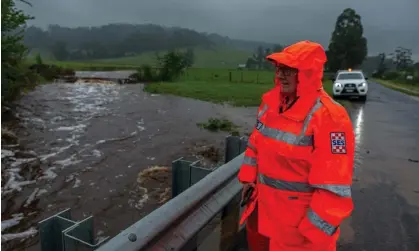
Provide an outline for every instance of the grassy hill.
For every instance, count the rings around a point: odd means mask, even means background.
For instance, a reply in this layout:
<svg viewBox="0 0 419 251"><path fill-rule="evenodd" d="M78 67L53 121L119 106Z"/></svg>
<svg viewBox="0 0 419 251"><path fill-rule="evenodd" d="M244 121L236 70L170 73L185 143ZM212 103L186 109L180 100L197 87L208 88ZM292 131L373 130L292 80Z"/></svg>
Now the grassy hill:
<svg viewBox="0 0 419 251"><path fill-rule="evenodd" d="M236 68L238 64L244 64L258 46L265 45L270 48L267 43L252 41L245 41L234 39L216 34L209 34L178 27L167 27L149 24L138 25L130 24L109 24L104 26L71 28L52 25L45 29L32 26L25 29L24 38L24 44L31 49L30 58L40 53L44 60L52 62L57 59L82 62L86 64L100 64L126 66L138 66L144 64L152 64L156 62L156 53L163 54L170 48L195 48L195 67L202 68L212 67L219 68Z"/></svg>
<svg viewBox="0 0 419 251"><path fill-rule="evenodd" d="M233 47L220 45L212 48L196 47L194 49L195 59L194 68L237 68L238 64L244 64L248 58L252 56L252 52L233 48ZM53 63L61 66L80 69L91 67L111 66L125 68L134 68L145 64L156 65L156 55L158 54L162 55L167 51L158 51L156 52L146 52L136 56L95 60L83 61L66 61L62 62L56 61L50 57L43 58L46 63ZM28 58L28 62L34 62L34 55Z"/></svg>

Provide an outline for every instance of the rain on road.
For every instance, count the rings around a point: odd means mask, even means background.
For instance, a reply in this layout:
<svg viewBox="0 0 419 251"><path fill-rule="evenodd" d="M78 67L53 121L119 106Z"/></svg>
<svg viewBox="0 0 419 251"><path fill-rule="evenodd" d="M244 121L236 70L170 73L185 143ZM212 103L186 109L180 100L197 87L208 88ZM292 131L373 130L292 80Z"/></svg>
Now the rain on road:
<svg viewBox="0 0 419 251"><path fill-rule="evenodd" d="M22 100L19 110L25 127L21 134L27 147L38 154L42 164L42 172L29 177L36 181L32 184L26 184L13 200L3 200L5 192L18 188L22 183L5 182L10 186L2 189L2 216L18 218L21 224L10 228L16 232L25 230L38 221L68 207L72 207L74 218L80 219L92 214L96 219L97 228L102 235L113 236L149 212L160 204L156 201L170 184L166 179L163 187L153 187L146 190L138 184L138 173L152 166L168 166L172 160L182 156L196 157L196 147L207 145L222 147L224 134L215 135L195 127L197 122L202 122L211 117L227 117L246 131L252 127L256 108L235 108L171 96L150 95L143 92L141 85L65 84L52 84L40 87ZM419 149L419 101L404 94L393 91L371 82L369 99L366 103L350 102L348 109L354 125L357 143L356 156L356 176L353 187L355 210L351 218L343 224L339 250L398 251L419 251ZM4 246L10 250L39 250L35 237L22 245ZM22 207L37 188L36 201L28 207ZM11 153L2 150L2 161ZM16 172L17 165L8 172ZM160 192L152 195L153 190Z"/></svg>
<svg viewBox="0 0 419 251"><path fill-rule="evenodd" d="M419 99L386 88L376 83L371 83L368 100L365 104L352 103L352 107L349 111L355 130L357 143L356 152L356 174L352 190L355 208L351 218L342 227L342 233L339 250L344 251L357 250L380 251L419 251L419 112Z"/></svg>

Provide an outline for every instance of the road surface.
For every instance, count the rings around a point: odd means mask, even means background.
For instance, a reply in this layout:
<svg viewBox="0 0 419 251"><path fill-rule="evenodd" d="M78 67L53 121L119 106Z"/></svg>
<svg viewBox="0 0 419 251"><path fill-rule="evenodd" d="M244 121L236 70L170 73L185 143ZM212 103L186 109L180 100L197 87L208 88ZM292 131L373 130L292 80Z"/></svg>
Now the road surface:
<svg viewBox="0 0 419 251"><path fill-rule="evenodd" d="M357 166L356 179L353 186L353 194L355 209L351 218L342 227L342 236L339 250L345 251L356 250L381 251L414 251L419 250L419 116L419 101L415 98L387 88L375 83L371 83L368 100L365 104L355 104L351 114L357 138Z"/></svg>

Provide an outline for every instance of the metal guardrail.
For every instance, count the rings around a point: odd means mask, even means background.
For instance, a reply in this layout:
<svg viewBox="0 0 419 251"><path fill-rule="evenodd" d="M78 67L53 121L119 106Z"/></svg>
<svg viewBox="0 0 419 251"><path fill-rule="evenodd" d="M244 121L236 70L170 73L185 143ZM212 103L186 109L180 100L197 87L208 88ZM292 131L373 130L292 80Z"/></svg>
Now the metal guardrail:
<svg viewBox="0 0 419 251"><path fill-rule="evenodd" d="M172 199L111 239L95 251L109 251L176 250L186 251L193 250L220 250L224 251L231 250L236 244L240 229L238 224L240 213L239 207L241 186L236 177L243 158L243 153L247 144L247 139L232 136L226 138L225 164L215 169L205 169L198 166L199 162L192 162L181 159L175 160L172 164ZM92 223L85 229L78 232L91 233L82 235L79 242L75 244L75 238L66 238L71 227L57 225L53 228L46 228L40 229L42 251L60 251L93 250L102 243L93 243L94 238ZM219 240L217 244L210 240L205 244L198 234L203 233L204 239L211 236ZM53 241L48 236L56 238L62 236L61 241Z"/></svg>

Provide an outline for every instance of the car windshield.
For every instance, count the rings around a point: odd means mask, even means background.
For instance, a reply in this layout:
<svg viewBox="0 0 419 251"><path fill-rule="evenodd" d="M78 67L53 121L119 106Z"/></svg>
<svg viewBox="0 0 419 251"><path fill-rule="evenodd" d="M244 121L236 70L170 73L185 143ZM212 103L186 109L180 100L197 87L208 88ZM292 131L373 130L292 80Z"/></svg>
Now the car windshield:
<svg viewBox="0 0 419 251"><path fill-rule="evenodd" d="M338 75L337 79L340 80L361 80L363 79L363 75L360 73L342 73Z"/></svg>

